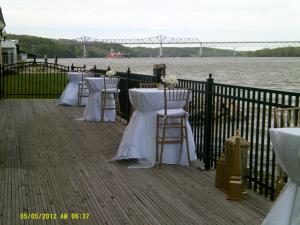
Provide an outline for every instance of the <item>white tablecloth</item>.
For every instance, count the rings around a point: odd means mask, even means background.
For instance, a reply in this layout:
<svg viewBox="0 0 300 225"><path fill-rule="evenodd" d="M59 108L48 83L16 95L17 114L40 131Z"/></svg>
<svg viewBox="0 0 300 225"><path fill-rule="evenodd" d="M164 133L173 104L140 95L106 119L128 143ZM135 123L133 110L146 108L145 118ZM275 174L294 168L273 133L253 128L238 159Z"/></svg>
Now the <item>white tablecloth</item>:
<svg viewBox="0 0 300 225"><path fill-rule="evenodd" d="M286 185L276 201L273 206L263 223L263 225L300 225L300 128L271 128L270 131L270 135L273 146L280 165L283 169L290 177L290 181Z"/></svg>
<svg viewBox="0 0 300 225"><path fill-rule="evenodd" d="M62 94L58 102L58 104L62 104L75 106L78 105L78 83L82 81L83 72L68 72L67 75L69 82ZM81 105L86 105L87 101L87 97L83 97L81 101Z"/></svg>
<svg viewBox="0 0 300 225"><path fill-rule="evenodd" d="M103 78L87 77L89 78L85 78L87 86L90 92L86 106L84 111L84 115L83 116L85 120L90 121L100 121L101 119L101 92L104 88L104 78ZM104 115L104 121L115 121L115 117L116 111L114 110L105 110ZM110 95L109 97L109 101L107 101L108 106L109 105L114 105L115 103L113 96L114 95Z"/></svg>
<svg viewBox="0 0 300 225"><path fill-rule="evenodd" d="M132 167L150 167L154 166L156 158L156 111L164 108L164 95L163 90L153 89L143 89L130 89L129 94L130 100L135 110L130 121L125 131L116 156L111 160L117 160L133 158L137 158L140 164ZM180 144L165 144L163 158L162 162L168 164L176 164L187 165L188 161L186 151L186 146L184 142L182 153L180 156ZM191 128L188 122L187 126L188 128L188 138L191 160L197 159L195 151L195 145Z"/></svg>

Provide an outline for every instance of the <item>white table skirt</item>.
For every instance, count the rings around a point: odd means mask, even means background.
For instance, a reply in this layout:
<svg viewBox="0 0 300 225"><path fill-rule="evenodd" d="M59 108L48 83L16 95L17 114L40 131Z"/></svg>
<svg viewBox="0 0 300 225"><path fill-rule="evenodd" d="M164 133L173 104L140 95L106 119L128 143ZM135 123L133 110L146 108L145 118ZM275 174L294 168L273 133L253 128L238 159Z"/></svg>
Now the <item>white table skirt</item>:
<svg viewBox="0 0 300 225"><path fill-rule="evenodd" d="M85 108L83 116L86 121L100 121L101 119L101 112L102 114L101 107L101 99L102 101L101 94L101 90L104 89L104 78L100 78L90 77L89 78L85 78L86 82L88 88L90 93L88 99L88 101ZM114 110L105 110L104 115L104 121L115 121L115 117L116 111ZM113 95L109 95L109 100L107 102L108 105L114 105L115 101Z"/></svg>
<svg viewBox="0 0 300 225"><path fill-rule="evenodd" d="M265 219L263 225L300 225L300 128L271 128L270 131L270 135L273 146L279 163L285 172L289 175L290 179L274 204L272 208Z"/></svg>
<svg viewBox="0 0 300 225"><path fill-rule="evenodd" d="M70 105L74 106L78 105L78 85L82 80L83 73L81 72L68 72L67 75L69 82L63 92L59 100L58 99L58 104L63 105ZM81 105L86 105L87 101L87 97L83 97L81 100Z"/></svg>
<svg viewBox="0 0 300 225"><path fill-rule="evenodd" d="M153 89L130 89L129 94L130 100L135 110L122 138L122 140L116 155L112 160L117 160L134 158L138 159L139 164L131 167L140 167L145 168L154 166L156 158L156 111L162 109L164 106L164 97L163 90ZM166 164L176 164L187 165L188 163L185 143L183 143L183 147L181 155L179 155L180 151L180 144L165 144L164 151L162 162ZM190 160L196 160L197 158L195 151L195 145L191 128L188 122L187 126L188 130L188 138L190 153Z"/></svg>

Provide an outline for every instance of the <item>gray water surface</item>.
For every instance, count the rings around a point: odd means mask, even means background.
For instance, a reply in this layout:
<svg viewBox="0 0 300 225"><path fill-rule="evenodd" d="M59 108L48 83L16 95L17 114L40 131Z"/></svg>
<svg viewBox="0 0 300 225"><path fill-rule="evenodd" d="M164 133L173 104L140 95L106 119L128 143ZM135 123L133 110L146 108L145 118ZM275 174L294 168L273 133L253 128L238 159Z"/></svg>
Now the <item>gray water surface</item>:
<svg viewBox="0 0 300 225"><path fill-rule="evenodd" d="M212 73L216 83L220 83L254 87L271 89L287 91L300 92L300 57L215 57L205 57L201 58L197 57L177 58L165 58L123 58L119 59L101 58L87 58L65 59L58 59L58 64L69 65L73 63L77 66L81 66L85 63L88 68L92 68L95 64L99 68L105 68L109 65L112 69L120 71L126 71L129 66L133 73L152 74L153 64L165 63L167 67L167 74L173 74L180 78L204 81L208 78L208 74ZM53 59L48 61L53 62Z"/></svg>

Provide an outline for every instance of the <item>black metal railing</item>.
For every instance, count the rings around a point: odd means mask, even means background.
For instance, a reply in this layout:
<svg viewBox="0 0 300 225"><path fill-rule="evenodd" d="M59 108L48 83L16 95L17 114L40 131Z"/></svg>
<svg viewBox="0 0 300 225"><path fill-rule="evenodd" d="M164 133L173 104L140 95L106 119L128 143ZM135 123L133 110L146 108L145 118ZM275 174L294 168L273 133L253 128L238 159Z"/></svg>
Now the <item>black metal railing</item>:
<svg viewBox="0 0 300 225"><path fill-rule="evenodd" d="M61 65L51 63L37 62L22 62L24 63L10 64L1 66L0 83L0 98L58 98L61 94L65 87L67 83L66 72L69 72L69 67Z"/></svg>
<svg viewBox="0 0 300 225"><path fill-rule="evenodd" d="M0 99L3 98L58 98L63 91L68 81L66 74L66 72L80 72L87 71L86 66L74 66L73 64L70 66L66 66L58 64L45 62L39 62L33 61L31 62L24 62L13 64L9 64L1 66L0 73ZM101 74L105 74L107 70L102 70L94 68L89 71L95 71L96 75L94 76L100 76Z"/></svg>
<svg viewBox="0 0 300 225"><path fill-rule="evenodd" d="M206 82L180 79L178 86L191 89L192 93L192 100L190 104L189 120L193 132L198 158L204 162L206 169L215 168L215 163L223 150L223 146L226 139L234 135L238 129L242 137L249 141L248 165L249 169L248 175L249 187L270 198L274 199L277 168L275 157L271 144L268 129L274 126L274 108L281 107L294 107L299 106L300 93L296 93L254 88L215 83L210 74ZM121 94L120 99L122 112L122 116L129 120L130 104L128 98L128 89L138 87L140 82L157 82L156 76L149 75L131 74L129 69L126 73L118 73L121 78Z"/></svg>
<svg viewBox="0 0 300 225"><path fill-rule="evenodd" d="M192 95L192 99L189 106L189 120L193 133L195 142L196 152L199 159L205 161L205 150L204 152L205 147L204 138L203 139L205 132L205 104L207 83L202 81L195 81L189 80L179 79L179 83L178 86L184 88L189 88L191 91Z"/></svg>
<svg viewBox="0 0 300 225"><path fill-rule="evenodd" d="M263 194L267 197L274 199L275 189L276 169L275 156L271 144L268 129L274 125L274 116L273 109L277 107L299 107L300 93L296 93L238 86L215 83L211 75L206 81L198 81L179 79L179 87L189 88L192 92L192 98L189 109L189 119L194 137L197 155L200 160L204 162L206 169L210 169L215 167L215 163L223 150L223 146L226 139L234 135L238 129L242 137L249 141L250 145L249 149L248 166L249 170L248 175L249 187L256 191ZM2 66L0 72L0 98L58 98L61 94L65 87L67 80L65 73L69 71L71 67L48 63L27 62L23 63ZM125 72L116 72L120 79L120 90L121 116L128 121L130 120L131 107L128 94L129 88L137 88L141 82L159 82L158 76L137 74L131 73L130 68ZM104 74L111 68L105 69L98 69L95 67L91 70L98 74ZM72 69L82 71L85 67L77 67L73 66Z"/></svg>
<svg viewBox="0 0 300 225"><path fill-rule="evenodd" d="M129 67L126 73L121 73L119 72L118 74L120 78L120 92L121 112L122 117L129 121L130 118L131 106L128 95L128 90L132 88L138 88L140 83L149 83L156 82L156 77L154 76L148 75L144 75L131 73Z"/></svg>
<svg viewBox="0 0 300 225"><path fill-rule="evenodd" d="M268 129L274 126L274 108L299 107L299 103L300 93L296 93L263 89L229 85L215 83L214 85L214 95L213 107L215 112L222 106L226 111L221 117L216 116L213 122L212 141L212 148L210 160L214 162L220 154L225 139L233 135L236 130L239 129L241 136L248 140L250 144L248 164L249 171L248 175L249 183L249 187L264 194L274 200L276 170L275 155L272 149Z"/></svg>

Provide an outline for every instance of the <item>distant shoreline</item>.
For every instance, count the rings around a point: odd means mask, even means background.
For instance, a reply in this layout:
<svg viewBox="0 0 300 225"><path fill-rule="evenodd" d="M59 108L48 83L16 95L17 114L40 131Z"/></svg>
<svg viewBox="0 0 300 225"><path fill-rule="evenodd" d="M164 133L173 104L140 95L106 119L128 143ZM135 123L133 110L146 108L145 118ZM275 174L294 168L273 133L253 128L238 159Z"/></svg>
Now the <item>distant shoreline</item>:
<svg viewBox="0 0 300 225"><path fill-rule="evenodd" d="M46 54L49 58L53 58L56 56L59 58L81 58L84 54L89 58L103 58L109 54L112 50L131 56L128 58L156 58L160 53L160 47L153 48L147 47L128 47L120 44L112 43L100 43L96 45L87 45L84 49L82 44L74 43L74 40L69 40L65 39L61 40L37 37L26 35L7 34L7 39L19 40L20 50L35 55L40 58L43 58ZM162 55L166 57L178 57L182 58L197 57L203 56L204 57L256 57L300 57L300 47L289 47L244 51L236 51L233 49L203 47L200 52L200 48L195 46L191 47L175 47L163 46L163 51Z"/></svg>
<svg viewBox="0 0 300 225"><path fill-rule="evenodd" d="M116 58L98 57L76 57L72 58L68 57L58 57L58 59L109 59L113 60L132 59L141 59L146 58L153 59L158 58L156 59L171 58L299 58L300 56L205 56L201 57L193 56L177 56L179 57L173 56L168 56L164 57L122 57ZM44 61L44 58L37 58L37 60L42 61ZM52 59L54 60L56 58L50 57L46 59ZM28 58L28 60L33 60L33 58Z"/></svg>

